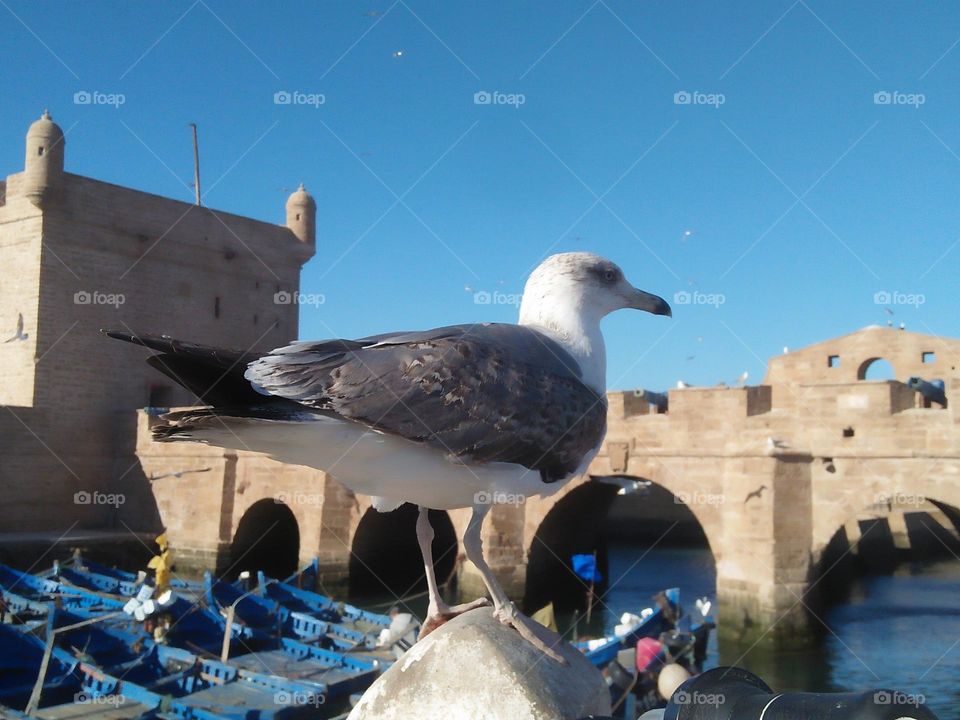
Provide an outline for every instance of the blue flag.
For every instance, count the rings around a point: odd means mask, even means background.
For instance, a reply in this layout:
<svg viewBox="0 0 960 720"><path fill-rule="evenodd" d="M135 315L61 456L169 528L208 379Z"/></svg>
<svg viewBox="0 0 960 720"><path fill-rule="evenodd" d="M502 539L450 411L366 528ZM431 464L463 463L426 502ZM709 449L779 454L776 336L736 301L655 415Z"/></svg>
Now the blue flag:
<svg viewBox="0 0 960 720"><path fill-rule="evenodd" d="M602 576L598 570L595 556L591 554L577 554L572 556L572 563L573 569L577 576L588 582L601 582Z"/></svg>

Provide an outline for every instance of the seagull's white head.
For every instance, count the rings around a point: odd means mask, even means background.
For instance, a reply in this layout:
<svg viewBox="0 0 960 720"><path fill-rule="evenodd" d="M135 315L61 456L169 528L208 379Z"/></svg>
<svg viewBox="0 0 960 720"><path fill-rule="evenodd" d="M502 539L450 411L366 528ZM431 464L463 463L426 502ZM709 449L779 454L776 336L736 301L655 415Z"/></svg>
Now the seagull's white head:
<svg viewBox="0 0 960 720"><path fill-rule="evenodd" d="M622 271L616 264L600 256L585 252L574 252L553 255L544 260L531 274L525 286L520 309L519 323L545 330L563 344L579 361L584 371L584 380L603 393L605 378L605 355L599 321L609 313L622 309L638 309L657 315L672 316L671 308L663 298L636 288L626 280Z"/></svg>
<svg viewBox="0 0 960 720"><path fill-rule="evenodd" d="M632 308L659 315L671 316L671 308L663 298L635 288L626 280L622 271L616 264L600 256L585 251L551 255L532 272L525 286L520 312L520 324L538 324L555 316L577 315L588 321L598 322L604 316L617 310Z"/></svg>

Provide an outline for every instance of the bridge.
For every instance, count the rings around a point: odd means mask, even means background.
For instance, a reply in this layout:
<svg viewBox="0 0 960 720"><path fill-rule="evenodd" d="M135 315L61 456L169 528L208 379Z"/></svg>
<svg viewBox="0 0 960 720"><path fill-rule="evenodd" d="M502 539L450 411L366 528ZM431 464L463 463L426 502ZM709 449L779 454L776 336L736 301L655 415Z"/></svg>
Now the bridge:
<svg viewBox="0 0 960 720"><path fill-rule="evenodd" d="M695 518L715 560L720 633L740 641L783 646L805 642L816 629L825 576L868 550L881 559L910 548L956 548L960 509L960 416L951 402L946 408L925 398L904 383L910 376L944 380L948 401L960 393L960 341L884 327L872 327L771 358L763 384L745 387L693 387L670 390L666 406L635 392L609 392L608 434L588 473L550 497L495 504L483 531L488 560L512 597L534 599L538 591L531 583L539 565L564 565L567 549L602 546L605 513L618 496L615 482L648 481ZM325 586L344 590L362 578L402 595L402 580L396 585L397 557L409 555L419 565L411 508L382 515L371 509L368 498L354 495L323 472L279 464L252 453L234 453L198 445L152 443L148 434L153 417L140 412L137 453L152 488L159 515L181 565L214 566L224 571L268 565L282 571L318 556ZM457 540L466 528L469 509L433 514L439 542L438 574L453 574L464 597L484 592L475 568L462 558ZM895 380L871 380L872 370L886 361ZM668 543L675 526L664 523L663 541Z"/></svg>

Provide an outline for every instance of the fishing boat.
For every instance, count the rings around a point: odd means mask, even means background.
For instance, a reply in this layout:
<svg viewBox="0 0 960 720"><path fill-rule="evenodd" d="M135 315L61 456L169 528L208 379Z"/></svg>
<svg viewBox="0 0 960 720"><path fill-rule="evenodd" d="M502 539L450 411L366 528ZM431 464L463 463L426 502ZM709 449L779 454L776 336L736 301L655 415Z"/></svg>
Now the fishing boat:
<svg viewBox="0 0 960 720"><path fill-rule="evenodd" d="M260 595L257 588L244 592L237 585L214 579L208 572L205 578L205 596L208 607L218 608L229 620L235 618L251 628L264 634L279 637L289 637L330 649L343 651L358 650L373 650L376 645L376 637L369 633L353 629L344 623L321 619L330 616L329 607L316 611L300 612L289 608L276 599Z"/></svg>
<svg viewBox="0 0 960 720"><path fill-rule="evenodd" d="M24 627L0 626L0 644L5 650L0 656L0 717L63 720L70 718L159 718L164 716L156 714L163 702L163 697L86 664L58 647L48 647L44 638L24 629ZM43 679L38 683L42 668Z"/></svg>
<svg viewBox="0 0 960 720"><path fill-rule="evenodd" d="M259 596L273 600L293 611L313 615L319 619L352 624L359 632L376 633L390 625L390 618L386 615L366 611L349 604L340 602L311 590L300 588L287 581L274 580L266 577L262 571L257 574Z"/></svg>
<svg viewBox="0 0 960 720"><path fill-rule="evenodd" d="M580 641L573 643L593 665L603 668L615 659L621 650L633 648L641 638L657 637L662 633L673 628L679 614L679 588L670 588L655 596L655 606L643 609L639 615L625 614L611 635L600 638Z"/></svg>
<svg viewBox="0 0 960 720"><path fill-rule="evenodd" d="M99 609L104 611L122 608L123 600L117 597L111 597L105 594L77 587L72 587L53 579L36 576L4 565L0 565L0 588L5 592L32 601L42 603L53 602L62 607Z"/></svg>
<svg viewBox="0 0 960 720"><path fill-rule="evenodd" d="M48 611L47 605L19 594L0 588L0 622L18 624L42 620L46 618Z"/></svg>
<svg viewBox="0 0 960 720"><path fill-rule="evenodd" d="M141 584L145 578L143 574L126 571L100 563L82 556L78 551L68 560L58 566L62 568L67 567L82 572L94 573L98 575L112 578L130 583L135 586ZM202 588L202 582L194 580L189 580L174 576L170 580L170 586L178 590L198 590Z"/></svg>
<svg viewBox="0 0 960 720"><path fill-rule="evenodd" d="M287 639L278 639L273 646L225 661L156 642L145 632L129 632L105 622L93 622L81 615L58 610L53 613L46 634L54 633L61 660L65 653L84 665L106 675L122 679L124 688L132 685L176 701L170 708L177 717L205 717L230 718L317 715L321 706L369 686L381 671L376 663L348 657Z"/></svg>

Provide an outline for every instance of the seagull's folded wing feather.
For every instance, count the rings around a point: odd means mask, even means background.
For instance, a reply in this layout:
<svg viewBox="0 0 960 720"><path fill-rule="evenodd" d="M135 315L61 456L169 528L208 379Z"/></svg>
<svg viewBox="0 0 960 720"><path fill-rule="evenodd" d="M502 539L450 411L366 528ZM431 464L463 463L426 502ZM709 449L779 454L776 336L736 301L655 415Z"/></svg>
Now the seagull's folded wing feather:
<svg viewBox="0 0 960 720"><path fill-rule="evenodd" d="M606 399L581 382L579 365L560 345L536 330L512 324L455 325L430 331L383 335L356 341L295 342L249 363L245 376L258 391L338 415L386 433L433 445L455 458L484 462L513 462L539 471L546 482L562 479L578 468L584 456L599 445L605 430Z"/></svg>

